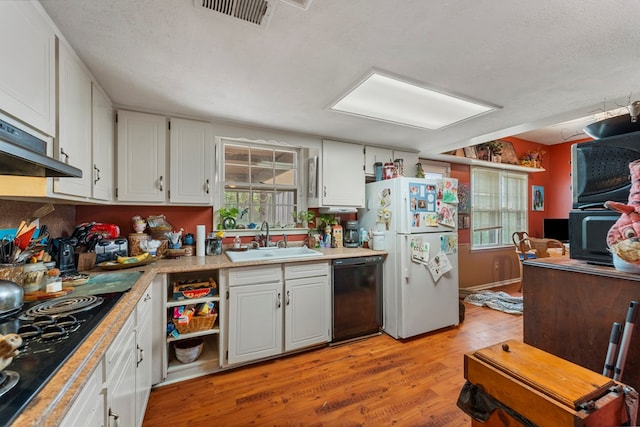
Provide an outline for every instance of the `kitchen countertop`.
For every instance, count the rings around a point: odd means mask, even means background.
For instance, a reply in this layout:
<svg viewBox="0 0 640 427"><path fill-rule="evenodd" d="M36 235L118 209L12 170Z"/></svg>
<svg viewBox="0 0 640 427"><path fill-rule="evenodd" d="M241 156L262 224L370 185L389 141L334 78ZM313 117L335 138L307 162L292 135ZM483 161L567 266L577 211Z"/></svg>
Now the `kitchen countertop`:
<svg viewBox="0 0 640 427"><path fill-rule="evenodd" d="M307 262L378 255L386 255L387 251L376 251L360 248L334 248L330 249L316 249L324 255L311 258L297 258L240 262L231 262L226 255L198 257L193 256L173 259L161 259L151 264L134 269L126 269L121 272L142 271L142 275L132 288L125 294L85 341L67 361L14 421L13 426L54 426L60 424L68 409L92 372L101 360L124 323L133 311L148 286L157 274L177 273L193 271L296 262ZM108 271L96 269L89 271L90 274L100 274Z"/></svg>

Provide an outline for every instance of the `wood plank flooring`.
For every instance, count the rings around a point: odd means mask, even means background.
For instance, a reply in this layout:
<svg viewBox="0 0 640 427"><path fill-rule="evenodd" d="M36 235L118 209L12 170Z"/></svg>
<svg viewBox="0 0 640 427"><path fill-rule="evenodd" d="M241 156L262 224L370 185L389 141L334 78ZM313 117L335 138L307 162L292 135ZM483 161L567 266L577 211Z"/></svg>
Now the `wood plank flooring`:
<svg viewBox="0 0 640 427"><path fill-rule="evenodd" d="M293 426L470 426L471 419L455 405L463 381L463 357L465 353L509 339L522 340L522 317L466 304L465 321L458 326L406 340L395 340L384 334L359 341L315 350L154 389L151 394L143 426ZM518 283L499 288L519 297Z"/></svg>

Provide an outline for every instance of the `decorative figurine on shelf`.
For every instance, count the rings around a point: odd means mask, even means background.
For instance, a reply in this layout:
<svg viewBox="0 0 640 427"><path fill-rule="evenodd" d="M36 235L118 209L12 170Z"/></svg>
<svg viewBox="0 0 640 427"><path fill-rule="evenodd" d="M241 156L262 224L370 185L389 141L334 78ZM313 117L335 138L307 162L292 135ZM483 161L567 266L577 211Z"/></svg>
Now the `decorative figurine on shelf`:
<svg viewBox="0 0 640 427"><path fill-rule="evenodd" d="M331 248L332 246L332 242L331 225L327 224L325 227L323 240L325 249L326 248Z"/></svg>
<svg viewBox="0 0 640 427"><path fill-rule="evenodd" d="M419 161L416 165L416 177L419 178L425 178L425 173L423 169L422 165Z"/></svg>
<svg viewBox="0 0 640 427"><path fill-rule="evenodd" d="M614 267L619 270L631 273L640 273L640 242L638 239L640 235L640 159L629 164L631 179L631 187L627 205L619 202L609 201L605 202L605 207L621 213L620 218L612 225L607 234L607 245L613 256Z"/></svg>

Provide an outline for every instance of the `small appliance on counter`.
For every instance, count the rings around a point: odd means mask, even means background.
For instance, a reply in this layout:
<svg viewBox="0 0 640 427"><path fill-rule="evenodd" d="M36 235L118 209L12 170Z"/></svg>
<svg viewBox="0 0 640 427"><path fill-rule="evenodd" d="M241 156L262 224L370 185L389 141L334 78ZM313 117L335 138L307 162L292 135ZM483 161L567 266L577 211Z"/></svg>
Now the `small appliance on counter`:
<svg viewBox="0 0 640 427"><path fill-rule="evenodd" d="M95 247L96 259L96 263L99 263L107 261L112 261L116 260L118 256L124 257L128 256L128 243L127 239L123 237L112 239L105 239L98 241Z"/></svg>
<svg viewBox="0 0 640 427"><path fill-rule="evenodd" d="M60 270L61 275L75 274L77 271L75 257L75 247L79 241L74 237L69 238L57 238L52 240L53 250L53 257L59 270Z"/></svg>
<svg viewBox="0 0 640 427"><path fill-rule="evenodd" d="M355 220L349 220L344 223L343 238L345 248L355 248L359 247L359 239L358 222Z"/></svg>

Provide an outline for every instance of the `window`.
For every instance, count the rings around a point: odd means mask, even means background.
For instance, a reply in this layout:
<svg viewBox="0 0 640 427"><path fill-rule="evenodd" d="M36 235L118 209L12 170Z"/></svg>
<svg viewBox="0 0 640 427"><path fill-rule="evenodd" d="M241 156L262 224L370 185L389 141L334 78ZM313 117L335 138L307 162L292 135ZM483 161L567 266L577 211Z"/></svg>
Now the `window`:
<svg viewBox="0 0 640 427"><path fill-rule="evenodd" d="M477 167L471 167L471 201L472 249L498 247L512 244L511 235L516 231L526 231L528 223L527 213L528 205L528 174L502 170Z"/></svg>
<svg viewBox="0 0 640 427"><path fill-rule="evenodd" d="M292 223L292 212L297 209L298 181L298 151L294 148L287 148L228 140L223 140L224 154L224 207L228 209L238 208L238 223L247 225L253 223L259 226L264 220L276 226L285 226Z"/></svg>

